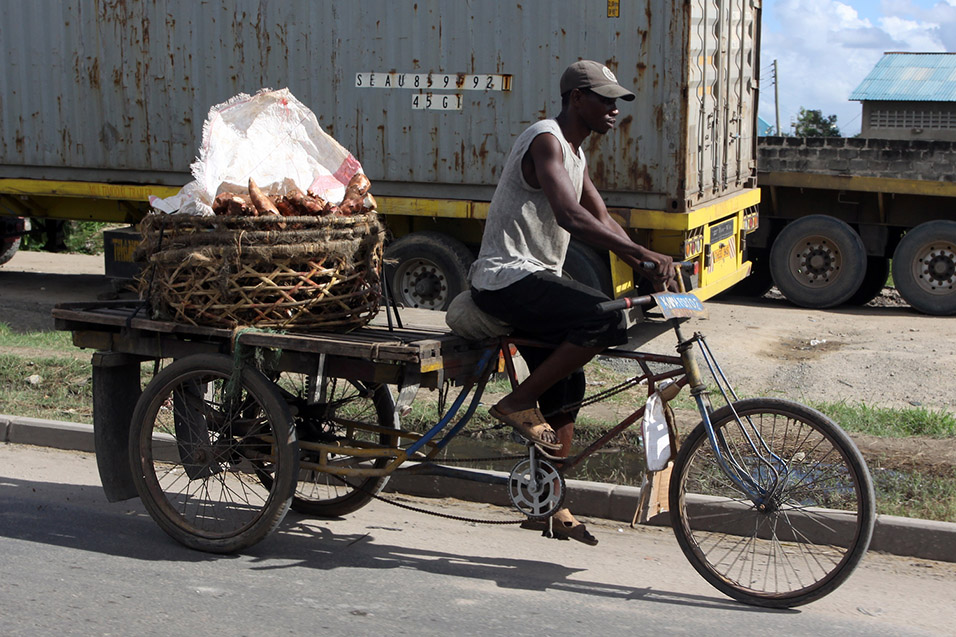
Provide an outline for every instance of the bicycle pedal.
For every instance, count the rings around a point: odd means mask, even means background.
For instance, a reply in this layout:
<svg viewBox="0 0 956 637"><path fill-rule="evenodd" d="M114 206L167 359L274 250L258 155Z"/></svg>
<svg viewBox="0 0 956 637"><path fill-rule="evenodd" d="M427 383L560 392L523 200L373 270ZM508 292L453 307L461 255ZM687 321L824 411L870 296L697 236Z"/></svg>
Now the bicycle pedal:
<svg viewBox="0 0 956 637"><path fill-rule="evenodd" d="M510 435L511 441L515 443L524 445L530 448L534 444L515 430L512 428Z"/></svg>

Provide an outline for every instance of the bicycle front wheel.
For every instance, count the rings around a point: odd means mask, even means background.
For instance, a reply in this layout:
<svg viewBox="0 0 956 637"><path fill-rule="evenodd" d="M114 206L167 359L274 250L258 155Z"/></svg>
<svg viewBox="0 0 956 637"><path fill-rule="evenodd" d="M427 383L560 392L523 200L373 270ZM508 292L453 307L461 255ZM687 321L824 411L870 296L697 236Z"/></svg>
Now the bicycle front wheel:
<svg viewBox="0 0 956 637"><path fill-rule="evenodd" d="M822 413L790 401L766 398L746 399L717 410L711 417L721 455L739 466L739 473L749 479L762 496L759 506L733 482L721 468L703 423L697 426L682 445L672 475L669 494L672 525L680 547L695 569L712 585L734 599L753 605L781 608L797 606L819 599L837 588L860 562L869 544L875 522L873 486L863 458L849 437Z"/></svg>

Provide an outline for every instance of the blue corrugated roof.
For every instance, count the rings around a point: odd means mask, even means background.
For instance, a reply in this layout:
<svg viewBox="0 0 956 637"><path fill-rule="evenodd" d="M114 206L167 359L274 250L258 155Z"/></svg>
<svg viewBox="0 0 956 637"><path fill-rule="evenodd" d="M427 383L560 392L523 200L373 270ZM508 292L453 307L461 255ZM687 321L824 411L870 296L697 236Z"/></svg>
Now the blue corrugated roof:
<svg viewBox="0 0 956 637"><path fill-rule="evenodd" d="M869 74L851 94L848 100L867 101L875 100L910 101L956 101L956 53L886 53Z"/></svg>

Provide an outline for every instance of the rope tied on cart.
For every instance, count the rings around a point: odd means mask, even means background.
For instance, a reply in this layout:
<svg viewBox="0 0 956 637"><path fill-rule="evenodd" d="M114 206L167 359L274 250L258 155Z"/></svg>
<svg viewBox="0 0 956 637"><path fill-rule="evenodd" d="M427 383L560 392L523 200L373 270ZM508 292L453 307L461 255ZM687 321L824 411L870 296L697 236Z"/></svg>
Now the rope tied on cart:
<svg viewBox="0 0 956 637"><path fill-rule="evenodd" d="M267 333L278 334L285 333L280 330L266 328L246 327L237 327L233 331L230 343L232 348L233 372L225 386L225 396L229 399L233 399L239 395L241 390L241 377L243 369L250 366L268 376L275 371L282 353L281 348L268 348L244 345L240 340L241 336L246 333Z"/></svg>

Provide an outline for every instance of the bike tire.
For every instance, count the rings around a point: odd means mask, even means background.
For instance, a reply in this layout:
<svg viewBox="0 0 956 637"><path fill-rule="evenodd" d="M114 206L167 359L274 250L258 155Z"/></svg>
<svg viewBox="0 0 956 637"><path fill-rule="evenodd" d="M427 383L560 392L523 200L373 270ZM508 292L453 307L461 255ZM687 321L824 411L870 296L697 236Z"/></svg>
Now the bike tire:
<svg viewBox="0 0 956 637"><path fill-rule="evenodd" d="M304 443L341 441L346 447L350 444L343 434L342 420L357 421L392 429L397 427L394 418L394 401L388 387L382 384L365 384L327 376L325 380L325 402L315 406L298 408L294 420L298 439ZM323 518L332 518L346 515L362 508L381 492L389 480L389 476L356 477L338 476L313 470L300 466L297 475L297 482L291 508L304 515ZM282 373L276 381L283 391L287 392L294 404L302 404L308 377L302 375ZM386 458L365 461L342 456L329 458L329 462L342 466L367 466L381 469L390 461ZM386 433L358 432L353 434L365 442L391 446L397 443L396 437ZM304 444L300 446L300 461L316 460Z"/></svg>
<svg viewBox="0 0 956 637"><path fill-rule="evenodd" d="M868 547L875 519L873 486L863 458L849 437L823 414L805 406L781 399L759 398L738 401L713 412L711 420L721 448L731 453L755 482L764 487L772 482L771 473L750 451L743 453L744 438L734 412L758 429L769 447L785 462L788 475L778 496L762 511L721 470L702 422L686 438L675 463L669 490L671 523L681 549L695 569L718 590L739 601L756 606L786 608L807 604L828 594L842 584L860 562Z"/></svg>
<svg viewBox="0 0 956 637"><path fill-rule="evenodd" d="M149 514L165 532L186 547L214 553L232 553L261 541L280 524L291 504L299 455L289 409L272 383L256 370L246 367L233 384L233 359L221 354L199 354L177 360L159 372L146 387L136 405L131 422L129 453L133 482ZM264 486L259 476L269 474L269 486Z"/></svg>

